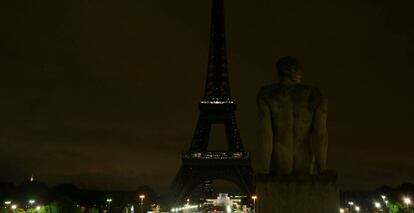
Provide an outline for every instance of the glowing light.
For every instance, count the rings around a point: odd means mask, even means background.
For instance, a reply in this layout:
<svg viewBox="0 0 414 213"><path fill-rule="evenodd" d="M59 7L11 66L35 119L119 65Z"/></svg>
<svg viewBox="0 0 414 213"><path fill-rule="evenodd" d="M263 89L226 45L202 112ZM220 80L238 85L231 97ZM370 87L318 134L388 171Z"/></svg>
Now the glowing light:
<svg viewBox="0 0 414 213"><path fill-rule="evenodd" d="M109 198L105 200L109 203L113 201L111 200L113 199Z"/></svg>
<svg viewBox="0 0 414 213"><path fill-rule="evenodd" d="M384 201L386 198L386 196L385 195L381 195L381 197Z"/></svg>
<svg viewBox="0 0 414 213"><path fill-rule="evenodd" d="M12 205L11 207L12 209L16 209L17 207L17 205Z"/></svg>
<svg viewBox="0 0 414 213"><path fill-rule="evenodd" d="M381 204L378 202L374 202L375 207L379 209L381 208Z"/></svg>
<svg viewBox="0 0 414 213"><path fill-rule="evenodd" d="M31 204L34 204L36 201L32 199L28 201L30 205Z"/></svg>
<svg viewBox="0 0 414 213"><path fill-rule="evenodd" d="M171 211L172 212L177 212L185 210L196 209L198 208L198 205L190 205L186 204L185 206L181 207L172 208Z"/></svg>
<svg viewBox="0 0 414 213"><path fill-rule="evenodd" d="M252 195L252 197L251 197L253 201L253 213L256 213L256 201L258 197L256 196L258 195Z"/></svg>
<svg viewBox="0 0 414 213"><path fill-rule="evenodd" d="M145 195L141 194L143 195L139 195L140 200L141 199L144 199L145 197Z"/></svg>
<svg viewBox="0 0 414 213"><path fill-rule="evenodd" d="M351 206L355 205L354 204L354 202L353 203L352 201L347 203Z"/></svg>
<svg viewBox="0 0 414 213"><path fill-rule="evenodd" d="M359 206L355 206L356 213L357 212L361 211L360 210L360 207Z"/></svg>
<svg viewBox="0 0 414 213"><path fill-rule="evenodd" d="M340 208L339 211L340 213L344 213L345 212L344 209Z"/></svg>
<svg viewBox="0 0 414 213"><path fill-rule="evenodd" d="M42 206L38 206L34 209L36 209L36 211L40 211L41 207Z"/></svg>
<svg viewBox="0 0 414 213"><path fill-rule="evenodd" d="M201 101L202 104L232 104L235 102L231 101L221 101L215 100L217 101Z"/></svg>
<svg viewBox="0 0 414 213"><path fill-rule="evenodd" d="M411 199L408 197L404 197L403 200L404 202L407 206L411 204Z"/></svg>
<svg viewBox="0 0 414 213"><path fill-rule="evenodd" d="M5 201L4 204L6 205L10 205L11 203L11 201Z"/></svg>

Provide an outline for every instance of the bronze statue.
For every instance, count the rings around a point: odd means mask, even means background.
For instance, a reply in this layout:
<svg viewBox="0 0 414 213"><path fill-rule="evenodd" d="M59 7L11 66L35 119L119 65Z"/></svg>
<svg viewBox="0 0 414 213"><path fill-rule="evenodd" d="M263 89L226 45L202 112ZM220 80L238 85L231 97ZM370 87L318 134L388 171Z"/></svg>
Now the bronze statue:
<svg viewBox="0 0 414 213"><path fill-rule="evenodd" d="M288 56L280 59L276 65L279 79L278 83L262 87L258 94L257 100L259 115L259 137L258 146L260 154L256 157L257 163L257 173L262 174L275 174L279 175L300 174L310 174L321 173L326 170L326 159L328 142L328 138L326 125L327 113L327 101L318 88L301 84L301 73L299 61L293 57Z"/></svg>

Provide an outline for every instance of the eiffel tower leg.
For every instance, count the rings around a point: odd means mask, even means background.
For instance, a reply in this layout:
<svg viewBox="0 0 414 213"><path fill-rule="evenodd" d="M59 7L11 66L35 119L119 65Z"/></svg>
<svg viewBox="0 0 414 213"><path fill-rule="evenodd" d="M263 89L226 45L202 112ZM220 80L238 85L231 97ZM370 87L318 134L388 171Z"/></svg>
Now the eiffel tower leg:
<svg viewBox="0 0 414 213"><path fill-rule="evenodd" d="M234 114L232 114L230 119L227 119L225 123L225 127L227 139L228 146L230 151L239 151L244 150L243 143L242 145L241 141L238 128L237 126L236 119Z"/></svg>
<svg viewBox="0 0 414 213"><path fill-rule="evenodd" d="M205 119L200 117L197 123L197 126L195 131L190 149L190 150L197 151L206 151L208 147L208 144L211 127L211 123L209 122Z"/></svg>
<svg viewBox="0 0 414 213"><path fill-rule="evenodd" d="M185 185L185 183L189 181L187 176L186 174L187 172L185 168L183 167L181 167L175 178L167 195L167 206L170 207L177 204L179 202L178 198L182 196L179 195L182 193L182 189Z"/></svg>

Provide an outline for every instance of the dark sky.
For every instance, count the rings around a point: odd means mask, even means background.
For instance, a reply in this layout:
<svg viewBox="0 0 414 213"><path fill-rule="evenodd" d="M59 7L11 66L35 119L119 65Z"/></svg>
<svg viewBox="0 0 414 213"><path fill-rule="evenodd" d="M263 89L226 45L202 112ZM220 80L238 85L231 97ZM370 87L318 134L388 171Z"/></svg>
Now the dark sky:
<svg viewBox="0 0 414 213"><path fill-rule="evenodd" d="M0 156L1 180L20 183L33 173L39 180L51 183L71 182L83 187L122 189L132 189L138 185L148 184L162 190L170 184L180 165L180 153L188 149L198 115L197 103L202 99L207 63L210 9L210 0L35 0L2 1L0 7ZM256 138L256 116L255 95L260 87L276 81L275 61L283 55L296 55L304 64L304 83L321 87L329 98L329 168L339 171L342 189L370 189L383 184L395 185L405 181L414 182L413 132L414 108L413 82L414 74L414 17L412 0L356 0L292 0L286 1L264 0L226 0L227 36L229 66L232 94L238 102L237 114L242 138L247 148L253 149Z"/></svg>

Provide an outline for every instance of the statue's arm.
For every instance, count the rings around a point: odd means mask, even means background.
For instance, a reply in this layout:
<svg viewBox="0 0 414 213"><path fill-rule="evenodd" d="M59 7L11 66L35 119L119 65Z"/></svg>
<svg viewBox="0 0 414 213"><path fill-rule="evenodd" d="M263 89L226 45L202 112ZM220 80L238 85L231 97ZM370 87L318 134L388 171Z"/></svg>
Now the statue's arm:
<svg viewBox="0 0 414 213"><path fill-rule="evenodd" d="M268 174L270 169L270 163L272 154L273 146L273 135L271 117L271 113L269 107L263 99L259 94L257 98L258 114L259 123L258 128L258 140L256 156L256 173L261 174Z"/></svg>
<svg viewBox="0 0 414 213"><path fill-rule="evenodd" d="M328 145L327 119L327 99L323 97L319 90L318 92L320 97L320 101L316 109L316 110L313 122L313 130L311 136L312 143L311 143L315 159L316 166L317 172L322 172L326 170L327 153Z"/></svg>

